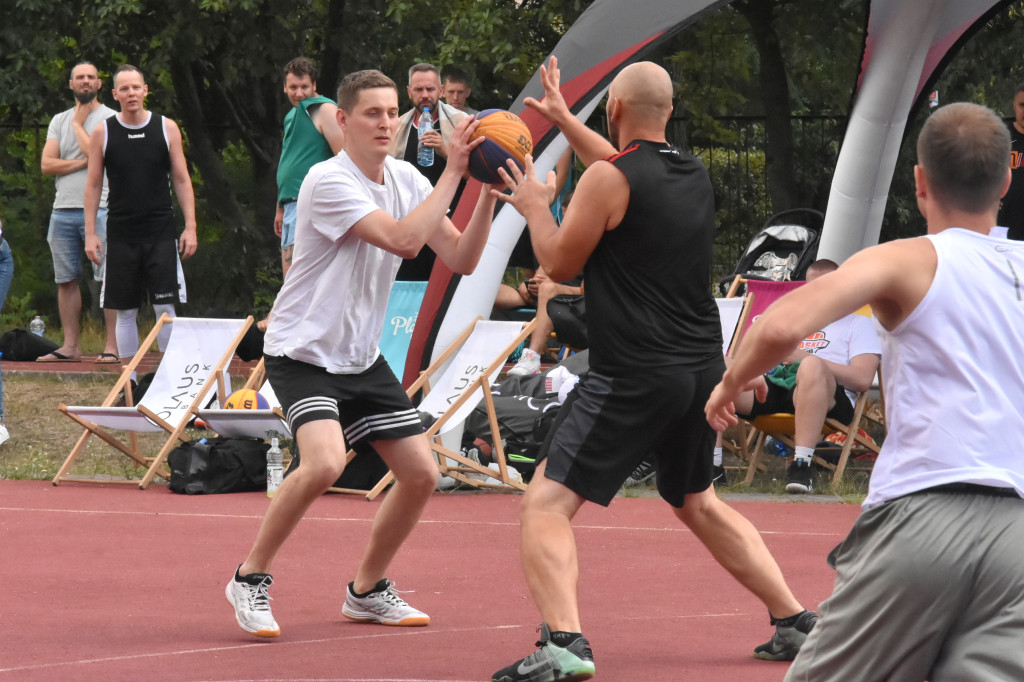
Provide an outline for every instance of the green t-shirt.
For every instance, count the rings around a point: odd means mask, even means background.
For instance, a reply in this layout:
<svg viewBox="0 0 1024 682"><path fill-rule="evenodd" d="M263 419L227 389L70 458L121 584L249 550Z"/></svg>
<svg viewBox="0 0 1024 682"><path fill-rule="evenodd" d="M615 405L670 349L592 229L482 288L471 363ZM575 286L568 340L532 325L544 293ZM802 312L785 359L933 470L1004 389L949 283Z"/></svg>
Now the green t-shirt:
<svg viewBox="0 0 1024 682"><path fill-rule="evenodd" d="M332 157L333 153L327 141L314 124L308 108L326 103L334 103L332 99L318 95L303 100L287 114L284 120L284 134L280 159L277 172L278 202L283 203L297 199L301 184L308 170L315 164Z"/></svg>

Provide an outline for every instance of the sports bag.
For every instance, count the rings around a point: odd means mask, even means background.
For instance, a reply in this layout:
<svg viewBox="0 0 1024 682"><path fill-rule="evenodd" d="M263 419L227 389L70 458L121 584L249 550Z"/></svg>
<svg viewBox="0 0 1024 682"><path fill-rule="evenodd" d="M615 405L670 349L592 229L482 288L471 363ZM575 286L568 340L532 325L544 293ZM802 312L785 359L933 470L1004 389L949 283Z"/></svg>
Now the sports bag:
<svg viewBox="0 0 1024 682"><path fill-rule="evenodd" d="M60 347L54 342L44 337L31 333L23 329L17 328L6 331L0 337L0 352L3 360L12 361L34 361L43 356L56 350Z"/></svg>
<svg viewBox="0 0 1024 682"><path fill-rule="evenodd" d="M586 323L585 299L583 295L561 294L550 298L547 303L547 311L552 323L554 332L558 341L574 349L580 350L588 348L589 344Z"/></svg>
<svg viewBox="0 0 1024 682"><path fill-rule="evenodd" d="M176 493L191 494L212 494L266 490L266 453L271 446L260 439L213 437L179 445L168 456L168 464L171 470L170 490Z"/></svg>

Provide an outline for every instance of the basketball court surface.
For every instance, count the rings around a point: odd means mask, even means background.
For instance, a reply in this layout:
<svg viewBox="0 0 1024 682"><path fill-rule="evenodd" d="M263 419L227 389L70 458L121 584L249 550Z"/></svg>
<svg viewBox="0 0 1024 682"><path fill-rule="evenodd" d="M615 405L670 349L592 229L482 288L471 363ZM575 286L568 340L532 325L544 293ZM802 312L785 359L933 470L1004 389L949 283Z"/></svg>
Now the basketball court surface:
<svg viewBox="0 0 1024 682"><path fill-rule="evenodd" d="M272 607L283 632L279 638L263 641L242 632L224 595L224 586L249 549L269 500L261 493L187 497L173 494L163 487L60 485L39 481L0 481L0 547L4 553L0 594L0 680L266 680L362 682L464 682L490 679L492 672L533 651L540 618L528 594L518 561L518 494L437 493L388 575L409 602L432 616L429 627L396 628L347 622L340 614L345 584L352 578L379 500L328 494L314 504L275 562ZM728 575L658 498L616 498L609 509L585 505L574 526L581 562L580 599L585 632L594 649L599 681L770 681L783 679L789 664L752 659L752 649L772 635L765 608ZM860 509L855 505L801 501L765 501L741 494L728 501L758 526L798 598L810 609L831 593L834 575L824 558L848 531Z"/></svg>

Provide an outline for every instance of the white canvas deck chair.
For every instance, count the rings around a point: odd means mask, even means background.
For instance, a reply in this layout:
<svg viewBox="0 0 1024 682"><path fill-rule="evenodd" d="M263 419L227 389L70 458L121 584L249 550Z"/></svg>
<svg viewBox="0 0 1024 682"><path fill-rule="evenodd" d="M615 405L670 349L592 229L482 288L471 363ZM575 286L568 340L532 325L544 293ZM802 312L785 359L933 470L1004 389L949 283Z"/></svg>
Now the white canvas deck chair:
<svg viewBox="0 0 1024 682"><path fill-rule="evenodd" d="M265 440L277 438L281 441L291 439L292 435L289 429L279 402L266 378L265 361L261 358L247 380L243 388L257 390L268 402L268 409L217 409L197 407L194 412L198 418L206 422L207 426L220 436L234 438L247 437Z"/></svg>
<svg viewBox="0 0 1024 682"><path fill-rule="evenodd" d="M252 322L251 316L243 320L172 317L165 314L158 321L111 391L99 406L58 406L61 411L85 428L84 432L53 479L54 485L69 480L93 483L137 483L143 490L157 474L170 477L164 465L167 456L179 443L189 441L185 429L196 407L204 403L211 389L216 388L222 400L227 396L226 370L235 349ZM98 480L71 476L67 474L94 434L147 470L141 480L127 479L123 481ZM167 347L150 386L137 406L131 393L130 378L166 323L172 325ZM139 433L166 433L166 440L155 456L146 456L140 446ZM114 406L120 392L124 390L125 406ZM128 432L127 442L117 437L112 431Z"/></svg>
<svg viewBox="0 0 1024 682"><path fill-rule="evenodd" d="M419 377L406 391L412 397L422 389L426 394L417 409L430 413L437 420L425 431L436 456L440 473L475 487L488 488L510 488L521 491L526 489L525 483L509 475L490 388L510 354L532 333L536 320L527 323L483 320L477 317ZM460 427L482 398L485 403L493 442L492 459L497 463L497 471L462 455L460 451L446 446L440 436ZM374 488L365 495L371 501L393 481L393 474L389 471Z"/></svg>

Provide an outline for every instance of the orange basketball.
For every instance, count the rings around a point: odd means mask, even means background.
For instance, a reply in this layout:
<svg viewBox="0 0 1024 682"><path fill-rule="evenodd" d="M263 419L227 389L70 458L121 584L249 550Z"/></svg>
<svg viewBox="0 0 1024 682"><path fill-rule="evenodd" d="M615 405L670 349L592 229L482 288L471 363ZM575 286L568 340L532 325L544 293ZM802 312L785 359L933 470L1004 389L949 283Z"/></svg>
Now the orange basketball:
<svg viewBox="0 0 1024 682"><path fill-rule="evenodd" d="M245 410L260 409L269 409L269 404L266 398L256 390L250 389L239 389L228 396L223 409L241 409Z"/></svg>
<svg viewBox="0 0 1024 682"><path fill-rule="evenodd" d="M522 170L525 162L525 155L533 152L533 143L531 134L525 123L517 116L505 110L497 109L487 109L474 116L480 123L471 138L484 137L485 141L473 150L470 157L469 168L470 175L481 182L492 184L500 182L500 178L497 173L498 168L508 169L506 161L511 158Z"/></svg>

